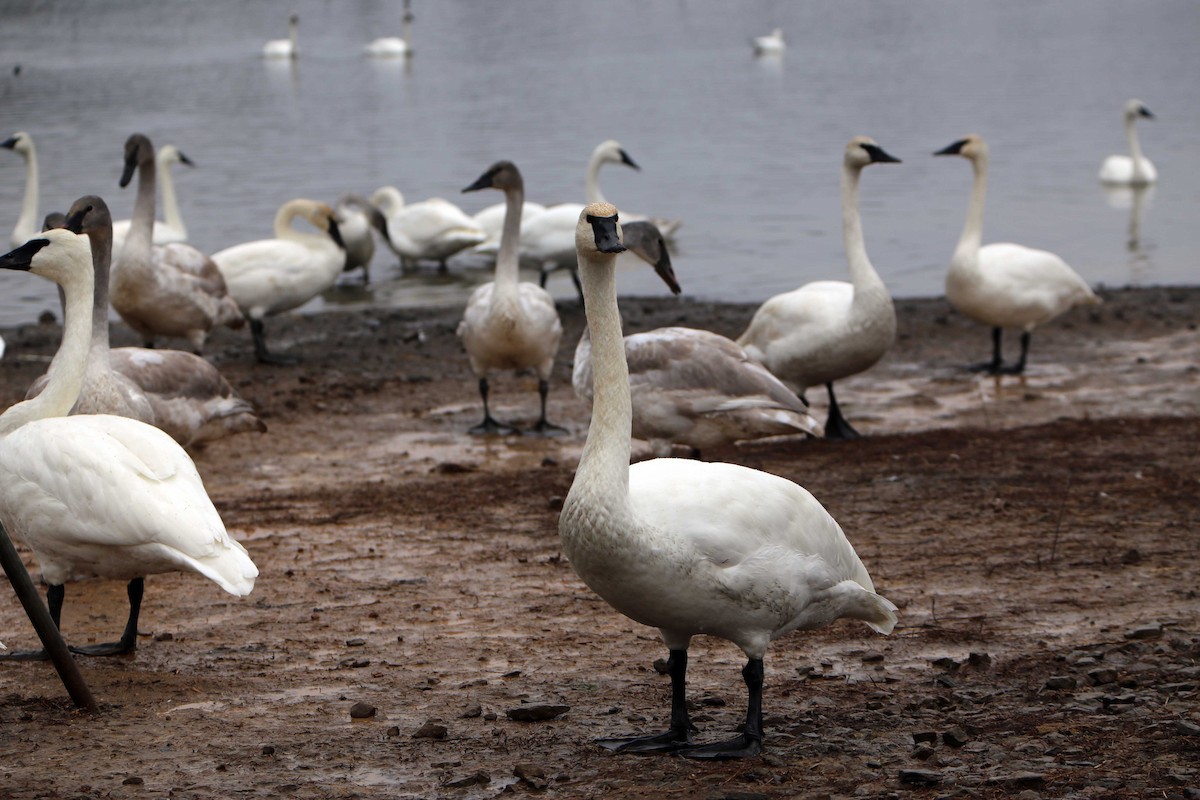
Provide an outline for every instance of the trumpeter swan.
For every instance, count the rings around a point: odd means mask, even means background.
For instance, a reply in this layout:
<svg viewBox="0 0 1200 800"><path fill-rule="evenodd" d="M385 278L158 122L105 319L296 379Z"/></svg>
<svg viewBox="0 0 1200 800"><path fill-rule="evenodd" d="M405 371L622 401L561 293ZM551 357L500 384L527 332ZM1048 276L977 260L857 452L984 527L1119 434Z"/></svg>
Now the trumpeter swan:
<svg viewBox="0 0 1200 800"><path fill-rule="evenodd" d="M275 238L238 244L214 254L213 258L225 279L231 295L250 323L256 358L263 363L295 363L296 359L270 353L266 345L263 318L301 306L330 287L341 273L345 264L344 247L332 208L324 203L306 199L294 199L285 203L277 212L274 223ZM301 232L292 228L292 221L298 217L308 220L320 233Z"/></svg>
<svg viewBox="0 0 1200 800"><path fill-rule="evenodd" d="M67 217L80 227L72 232L88 234L95 278L92 318L92 336L80 395L71 414L111 414L133 418L160 428L181 445L194 446L243 431L266 431L266 426L213 365L201 357L182 351L128 347L113 349L109 348L108 289L111 255L110 212L101 197L86 196L76 201ZM35 380L25 396L30 399L43 391L49 379L48 373Z"/></svg>
<svg viewBox="0 0 1200 800"><path fill-rule="evenodd" d="M507 209L493 281L477 287L470 296L457 332L467 352L471 367L477 378L484 409L484 418L480 424L470 429L471 434L514 433L517 429L497 422L491 415L488 404L489 376L495 370L535 369L538 377L540 415L533 431L544 434L561 433L563 429L547 422L546 405L550 378L562 331L560 320L552 297L543 289L531 283L518 281L518 251L521 232L520 217L524 191L521 174L513 162L501 161L494 164L463 192L494 188L505 192Z"/></svg>
<svg viewBox="0 0 1200 800"><path fill-rule="evenodd" d="M26 170L26 179L22 209L11 235L10 240L14 247L21 245L38 232L39 175L36 151L32 138L27 132L17 132L1 143L0 147L12 150L20 155L24 159Z"/></svg>
<svg viewBox="0 0 1200 800"><path fill-rule="evenodd" d="M378 37L364 47L364 52L371 57L384 58L411 57L413 53L411 45L411 24L414 18L410 6L410 0L405 0L402 21L402 37Z"/></svg>
<svg viewBox="0 0 1200 800"><path fill-rule="evenodd" d="M442 270L446 270L446 260L457 253L484 241L486 234L475 225L471 218L457 206L441 197L410 204L406 203L402 194L393 185L376 189L370 200L382 213L386 220L387 241L392 250L399 256L404 267L415 267L420 260L436 260Z"/></svg>
<svg viewBox="0 0 1200 800"><path fill-rule="evenodd" d="M787 48L783 35L782 29L776 27L770 34L753 38L752 43L756 54L778 54L783 52Z"/></svg>
<svg viewBox="0 0 1200 800"><path fill-rule="evenodd" d="M72 649L88 655L110 655L134 650L145 575L190 569L208 578L236 597L250 593L259 572L243 546L229 536L190 458L177 443L159 429L129 418L105 415L65 416L76 402L82 385L90 343L93 278L87 241L65 229L46 231L0 259L0 268L27 270L60 283L66 303L63 339L50 368L50 382L38 397L18 403L0 415L0 522L32 549L48 585L47 601L54 624L59 624L67 580L84 575L128 580L129 616L119 642Z"/></svg>
<svg viewBox="0 0 1200 800"><path fill-rule="evenodd" d="M1103 162L1098 176L1100 181L1107 184L1142 185L1154 183L1157 178L1157 172L1152 162L1142 154L1135 124L1137 118L1155 119L1154 115L1137 99L1131 99L1126 103L1123 114L1125 131L1130 151L1129 155L1110 155Z"/></svg>
<svg viewBox="0 0 1200 800"><path fill-rule="evenodd" d="M299 16L294 12L289 15L288 26L288 39L281 39L269 40L263 45L262 52L263 57L273 59L285 59L296 58L298 54L297 38Z"/></svg>
<svg viewBox="0 0 1200 800"><path fill-rule="evenodd" d="M156 176L163 204L164 218L153 222L152 240L153 244L166 244L174 242L187 242L188 232L183 221L174 187L171 169L174 164L181 163L194 168L194 162L175 146L169 144L159 147L155 160L156 166ZM118 254L122 251L132 220L118 220L113 222L113 252Z"/></svg>
<svg viewBox="0 0 1200 800"><path fill-rule="evenodd" d="M340 197L334 207L334 216L345 247L344 273L362 267L364 285L369 284L369 266L375 252L375 243L372 229L378 230L386 238L386 222L381 212L368 199L356 194L345 194Z"/></svg>
<svg viewBox="0 0 1200 800"><path fill-rule="evenodd" d="M482 242L473 248L473 252L493 256L498 252L503 223L507 207L505 202L491 205L472 215L472 220L477 228L483 231L486 237ZM536 215L546 210L544 205L526 200L522 205L521 214L522 225Z"/></svg>
<svg viewBox="0 0 1200 800"><path fill-rule="evenodd" d="M136 169L138 184L131 227L123 249L115 260L110 290L110 302L123 320L152 347L155 336L187 338L195 352L200 353L210 330L221 325L240 327L245 320L228 294L224 281L213 260L187 243L152 244L156 189L155 153L149 138L135 132L126 140L124 169L120 182L121 187L127 187Z"/></svg>
<svg viewBox="0 0 1200 800"><path fill-rule="evenodd" d="M945 282L946 297L953 306L968 317L993 328L993 355L990 361L974 365L971 369L984 370L992 374L1021 374L1025 369L1032 330L1077 305L1093 305L1101 302L1084 280L1058 256L1049 252L1009 243L996 243L981 247L983 218L988 170L988 149L983 137L972 134L938 151L934 155L959 155L972 163L974 177L965 225L953 255ZM1017 364L1003 365L1001 344L1003 327L1022 330L1020 355Z"/></svg>
<svg viewBox="0 0 1200 800"><path fill-rule="evenodd" d="M699 758L740 758L761 752L762 732L763 657L771 640L791 630L817 628L843 616L861 620L883 634L893 630L896 606L876 593L868 573L835 520L805 489L782 477L731 464L659 458L630 465L631 398L614 276L615 254L621 250L617 212L610 204L591 204L581 213L576 234L587 321L591 332L595 392L590 430L558 523L564 552L581 580L617 610L637 622L657 628L670 652L668 665L672 683L671 725L667 733L601 742L607 748L627 752L669 751ZM749 658L742 674L750 696L743 733L728 742L692 745L686 698L687 649L694 634L711 634L737 644Z"/></svg>
<svg viewBox="0 0 1200 800"><path fill-rule="evenodd" d="M842 161L841 196L844 243L851 281L815 281L790 292L772 297L759 308L737 343L802 397L810 386L825 384L829 398L829 415L824 429L828 438L850 438L859 435L841 413L832 384L837 380L862 372L881 359L894 342L896 327L894 307L886 286L867 257L857 195L862 168L874 163L899 163L869 137L857 136L847 144Z"/></svg>

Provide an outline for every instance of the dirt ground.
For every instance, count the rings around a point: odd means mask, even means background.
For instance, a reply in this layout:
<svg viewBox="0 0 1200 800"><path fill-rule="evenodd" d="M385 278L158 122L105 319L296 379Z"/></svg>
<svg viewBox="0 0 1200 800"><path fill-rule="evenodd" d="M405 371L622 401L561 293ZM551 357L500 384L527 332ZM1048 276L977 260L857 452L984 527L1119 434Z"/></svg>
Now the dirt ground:
<svg viewBox="0 0 1200 800"><path fill-rule="evenodd" d="M1200 330L1200 289L1106 291L1103 307L1076 310L1035 334L1028 376L997 381L961 369L989 355L989 333L935 300L899 301L900 341L882 364L838 386L840 401L865 438L847 443L782 438L704 454L778 473L807 486L839 520L884 594L900 606L900 624L889 638L849 621L776 641L767 657L764 755L735 764L609 754L593 740L666 726L669 681L654 666L666 653L655 633L620 616L582 586L560 551L556 518L586 432L588 407L569 391L569 369L583 314L573 303L561 308L566 331L552 390L551 419L570 427L564 439L473 439L464 433L481 415L474 382L454 334L458 309L285 316L268 324L274 348L306 357L302 366L265 368L252 362L248 332L222 331L207 352L271 428L214 443L194 456L216 506L262 570L253 594L238 601L193 573L149 577L136 654L80 662L102 709L97 717L75 711L48 663L0 665L0 798L487 798L508 794L569 798L1078 797L1200 797ZM726 642L699 638L692 647L689 694L701 740L729 736L743 716L742 654ZM127 612L123 585L92 579L69 585L62 627L74 643L116 639ZM622 300L627 332L678 323L737 335L754 308L655 298ZM5 331L10 351L0 363L0 402L18 400L58 343L56 324ZM531 423L537 412L535 380L528 376L494 381L494 411L501 420ZM14 596L0 591L0 641L28 648L36 639ZM126 328L115 327L116 344L134 344ZM824 391L809 395L823 420Z"/></svg>

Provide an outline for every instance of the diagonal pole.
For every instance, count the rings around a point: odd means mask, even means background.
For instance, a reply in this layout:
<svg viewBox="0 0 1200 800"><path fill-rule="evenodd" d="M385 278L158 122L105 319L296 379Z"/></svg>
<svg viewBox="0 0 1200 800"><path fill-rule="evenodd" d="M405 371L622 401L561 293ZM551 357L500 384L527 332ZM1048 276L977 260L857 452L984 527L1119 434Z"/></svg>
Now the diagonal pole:
<svg viewBox="0 0 1200 800"><path fill-rule="evenodd" d="M23 564L4 527L0 523L0 565L3 569L71 698L75 705L91 713L98 713L98 706L80 671Z"/></svg>

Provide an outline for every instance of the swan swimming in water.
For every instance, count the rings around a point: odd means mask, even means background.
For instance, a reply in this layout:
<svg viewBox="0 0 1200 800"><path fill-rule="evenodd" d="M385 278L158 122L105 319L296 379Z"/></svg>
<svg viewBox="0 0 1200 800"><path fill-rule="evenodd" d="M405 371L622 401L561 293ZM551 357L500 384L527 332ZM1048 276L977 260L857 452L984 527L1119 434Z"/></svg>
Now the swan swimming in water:
<svg viewBox="0 0 1200 800"><path fill-rule="evenodd" d="M365 54L372 57L381 58L404 58L413 56L411 44L411 24L414 19L410 5L410 0L405 0L402 21L402 37L378 37L364 47Z"/></svg>
<svg viewBox="0 0 1200 800"><path fill-rule="evenodd" d="M631 400L614 276L615 255L621 251L617 210L609 204L591 204L581 213L577 229L579 263L591 340L595 393L590 430L558 523L563 550L581 580L618 611L635 621L658 629L671 654L667 664L672 684L670 726L666 733L602 741L603 747L622 752L675 752L688 757L711 759L748 757L760 753L763 736L763 660L770 641L792 630L818 628L842 617L861 620L883 634L893 630L896 606L875 592L872 580L838 524L809 492L785 478L737 465L677 459L655 459L630 465ZM743 733L728 741L702 745L692 744L686 694L687 649L693 635L708 634L736 643L749 659L741 673L749 694Z"/></svg>
<svg viewBox="0 0 1200 800"><path fill-rule="evenodd" d="M288 26L288 39L267 40L262 49L263 58L274 59L293 59L298 57L298 48L297 44L299 15L293 12L289 15Z"/></svg>
<svg viewBox="0 0 1200 800"><path fill-rule="evenodd" d="M786 49L786 45L781 28L774 28L770 34L753 38L752 43L756 54L760 55L769 54L780 54Z"/></svg>
<svg viewBox="0 0 1200 800"><path fill-rule="evenodd" d="M829 398L829 415L824 429L828 438L852 438L859 435L841 413L832 383L863 371L880 361L894 342L896 327L894 307L888 290L869 260L864 241L858 199L858 187L862 170L872 163L899 163L870 137L857 136L847 144L842 161L841 195L844 245L851 281L817 281L764 301L737 343L803 398L809 386L825 384Z"/></svg>
<svg viewBox="0 0 1200 800"><path fill-rule="evenodd" d="M1138 117L1154 120L1155 116L1138 99L1131 99L1126 103L1123 114L1125 131L1130 151L1129 155L1109 155L1102 164L1098 177L1101 182L1106 184L1142 186L1156 182L1157 172L1152 162L1142 154L1136 131L1135 123Z"/></svg>
<svg viewBox="0 0 1200 800"><path fill-rule="evenodd" d="M128 580L129 615L120 641L71 649L85 655L111 655L134 650L145 575L171 571L196 571L236 597L249 594L259 572L242 545L229 536L190 458L177 443L159 429L125 417L102 415L66 416L79 397L90 347L91 310L94 294L91 254L86 239L63 229L48 230L0 259L0 268L26 270L58 282L64 291L66 308L62 343L51 365L49 382L40 396L17 404L0 415L0 523L29 546L41 566L51 618L59 625L67 581L84 574ZM41 658L45 653L4 654L1 658Z"/></svg>
<svg viewBox="0 0 1200 800"><path fill-rule="evenodd" d="M1021 374L1025 369L1032 330L1077 305L1095 305L1101 302L1084 280L1056 254L1011 243L996 243L981 247L983 215L988 171L988 148L982 136L972 134L938 151L934 155L960 155L972 164L974 177L965 225L951 261L945 282L946 298L957 310L978 322L992 327L993 355L990 361L973 365L972 369L993 374ZM1022 331L1020 356L1016 364L1004 365L1002 357L1002 333L1004 328L1017 328Z"/></svg>

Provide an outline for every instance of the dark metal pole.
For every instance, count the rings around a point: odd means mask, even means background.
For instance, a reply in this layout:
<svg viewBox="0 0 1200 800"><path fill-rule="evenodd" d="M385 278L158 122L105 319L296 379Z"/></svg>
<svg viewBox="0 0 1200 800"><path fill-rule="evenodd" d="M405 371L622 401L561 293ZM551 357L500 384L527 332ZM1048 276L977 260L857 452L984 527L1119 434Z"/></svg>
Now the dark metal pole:
<svg viewBox="0 0 1200 800"><path fill-rule="evenodd" d="M51 617L49 612L24 566L4 527L0 523L0 563L71 698L75 705L91 713L98 713L99 709L92 694Z"/></svg>

